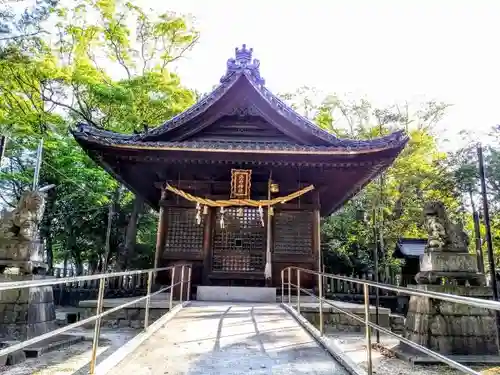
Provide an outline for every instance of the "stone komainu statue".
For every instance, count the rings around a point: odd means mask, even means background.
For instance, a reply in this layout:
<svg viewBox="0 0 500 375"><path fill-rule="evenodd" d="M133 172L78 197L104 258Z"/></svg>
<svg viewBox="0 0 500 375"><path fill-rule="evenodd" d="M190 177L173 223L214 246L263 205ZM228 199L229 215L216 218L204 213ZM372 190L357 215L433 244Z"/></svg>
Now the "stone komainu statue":
<svg viewBox="0 0 500 375"><path fill-rule="evenodd" d="M38 191L28 191L23 193L15 209L10 212L6 212L0 220L0 274L4 272L7 267L16 267L24 274L39 274L45 272L47 266L44 261L44 248L39 239L39 227L44 213L45 205L45 193Z"/></svg>
<svg viewBox="0 0 500 375"><path fill-rule="evenodd" d="M426 203L423 211L425 228L428 233L428 241L426 251L433 252L468 252L469 239L461 224L453 224L449 219L444 204L439 201L432 201Z"/></svg>
<svg viewBox="0 0 500 375"><path fill-rule="evenodd" d="M5 213L3 217L0 220L0 240L7 239L22 241L34 241L38 239L38 230L44 213L45 205L45 200L44 193L37 191L25 191L22 195L16 207L13 211Z"/></svg>

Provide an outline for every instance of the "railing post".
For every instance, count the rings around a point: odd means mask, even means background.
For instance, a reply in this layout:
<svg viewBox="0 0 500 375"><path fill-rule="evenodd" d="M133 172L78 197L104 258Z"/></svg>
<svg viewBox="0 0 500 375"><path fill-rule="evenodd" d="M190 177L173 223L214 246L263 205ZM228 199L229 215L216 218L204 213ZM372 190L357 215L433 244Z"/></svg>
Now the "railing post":
<svg viewBox="0 0 500 375"><path fill-rule="evenodd" d="M94 375L95 373L96 362L98 345L99 341L101 320L101 317L98 317L95 322L94 333L92 347L92 352L90 364L90 375ZM105 284L105 276L99 280L99 287L97 304L96 313L98 316L102 313L103 303Z"/></svg>
<svg viewBox="0 0 500 375"><path fill-rule="evenodd" d="M148 273L147 286L147 296L145 310L144 325L144 329L148 329L147 328L149 324L149 320L150 298L152 279L153 274L151 270Z"/></svg>
<svg viewBox="0 0 500 375"><path fill-rule="evenodd" d="M191 282L192 272L192 268L190 265L188 268L188 283L187 292L186 301L190 301L191 297Z"/></svg>
<svg viewBox="0 0 500 375"><path fill-rule="evenodd" d="M367 371L368 375L372 375L372 354L371 349L372 351L371 344L371 328L369 324L370 320L369 289L368 284L364 284L364 297L365 319L366 340L367 352Z"/></svg>
<svg viewBox="0 0 500 375"><path fill-rule="evenodd" d="M182 305L183 300L184 282L184 273L185 267L186 266L182 265L181 269L181 273L180 290L180 302Z"/></svg>
<svg viewBox="0 0 500 375"><path fill-rule="evenodd" d="M175 271L176 267L175 266L172 268L171 281L170 294L170 298L169 311L171 311L173 307L173 299L174 287Z"/></svg>
<svg viewBox="0 0 500 375"><path fill-rule="evenodd" d="M297 311L299 315L300 313L300 297L301 291L300 274L300 269L298 269L297 272Z"/></svg>
<svg viewBox="0 0 500 375"><path fill-rule="evenodd" d="M288 300L290 307L291 305L291 273L291 269L289 266L288 271Z"/></svg>
<svg viewBox="0 0 500 375"><path fill-rule="evenodd" d="M284 290L285 286L284 279L284 269L282 269L281 272L281 279L282 283L281 294L281 303L284 303Z"/></svg>
<svg viewBox="0 0 500 375"><path fill-rule="evenodd" d="M319 306L319 328L321 336L324 334L323 317L323 282L322 284L323 279L322 275L318 273L318 286Z"/></svg>

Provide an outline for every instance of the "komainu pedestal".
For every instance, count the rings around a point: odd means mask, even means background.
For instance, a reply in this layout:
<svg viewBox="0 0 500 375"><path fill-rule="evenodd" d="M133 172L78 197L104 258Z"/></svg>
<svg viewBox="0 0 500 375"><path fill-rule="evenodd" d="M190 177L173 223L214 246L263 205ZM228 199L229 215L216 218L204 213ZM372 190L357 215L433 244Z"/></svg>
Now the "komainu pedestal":
<svg viewBox="0 0 500 375"><path fill-rule="evenodd" d="M0 340L14 340L21 341L45 334L56 329L56 317L52 286L39 287L11 290L0 291ZM0 275L0 282L6 282L32 280L37 280L45 277L41 276L7 275Z"/></svg>
<svg viewBox="0 0 500 375"><path fill-rule="evenodd" d="M414 342L445 355L498 355L497 333L495 312L486 309L424 297L411 296L405 324L405 337ZM477 264L474 256L468 253L468 239L461 226L451 223L441 202L428 202L424 209L424 223L429 236L424 255L420 259L420 271L415 277L417 284L407 286L418 290L487 299L493 298L491 288L485 286L485 276L478 272Z"/></svg>
<svg viewBox="0 0 500 375"><path fill-rule="evenodd" d="M496 318L494 312L488 309L481 308L424 297L415 297L411 296L405 324L405 337L418 344L445 355L484 355L489 354L498 355L496 332ZM444 285L414 285L408 287L420 290L480 298L491 299L492 295L491 289L487 287L475 287Z"/></svg>
<svg viewBox="0 0 500 375"><path fill-rule="evenodd" d="M47 266L44 262L44 249L38 235L39 226L43 216L45 199L43 191L28 191L23 194L16 208L12 212L3 213L0 223L0 282L10 282L45 279ZM52 286L42 286L29 288L0 291L0 348L50 332L56 329L56 317ZM48 339L25 349L37 355L65 344L82 339L78 337L64 335ZM22 356L12 355L5 360L11 364L22 360Z"/></svg>

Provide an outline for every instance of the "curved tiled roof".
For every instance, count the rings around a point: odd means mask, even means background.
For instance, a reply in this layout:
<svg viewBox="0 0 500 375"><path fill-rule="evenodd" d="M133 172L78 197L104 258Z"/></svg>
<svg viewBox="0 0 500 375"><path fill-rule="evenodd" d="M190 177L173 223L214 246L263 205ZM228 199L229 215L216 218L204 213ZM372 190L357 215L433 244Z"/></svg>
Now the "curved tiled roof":
<svg viewBox="0 0 500 375"><path fill-rule="evenodd" d="M75 137L91 137L97 142L112 144L143 144L153 142L161 135L166 134L186 124L192 119L206 111L224 96L233 85L241 78L246 78L258 94L281 116L290 124L316 137L319 142L328 144L324 147L342 148L348 150L358 150L397 147L407 142L408 138L404 131L398 131L383 137L365 140L342 139L324 130L305 117L299 114L291 108L264 86L265 81L260 75L260 62L256 59L252 60L252 49L247 49L245 45L240 49L236 48L235 57L228 60L226 73L220 80L220 84L209 94L205 96L188 109L155 128L139 134L125 135L104 130L85 124L79 124L77 129L74 133ZM242 142L241 147L245 149L250 149L269 148L269 144L263 145L246 143ZM226 147L239 143L212 142L212 147ZM186 147L193 142L185 141L180 143ZM154 142L160 147L160 143ZM204 141L204 147L208 144Z"/></svg>
<svg viewBox="0 0 500 375"><path fill-rule="evenodd" d="M258 142L224 141L153 141L135 142L125 138L117 138L113 136L106 136L102 133L97 135L91 132L74 132L75 137L94 143L106 146L117 146L115 147L137 146L138 148L179 150L186 149L194 151L224 150L231 151L239 150L268 151L303 152L329 152L334 153L337 151L348 154L349 152L360 153L364 151L377 150L401 147L405 142L404 138L387 139L376 148L377 143L370 143L370 147L354 147L347 147L343 145L329 145L325 146L321 145L313 146L308 145L290 144L279 142Z"/></svg>

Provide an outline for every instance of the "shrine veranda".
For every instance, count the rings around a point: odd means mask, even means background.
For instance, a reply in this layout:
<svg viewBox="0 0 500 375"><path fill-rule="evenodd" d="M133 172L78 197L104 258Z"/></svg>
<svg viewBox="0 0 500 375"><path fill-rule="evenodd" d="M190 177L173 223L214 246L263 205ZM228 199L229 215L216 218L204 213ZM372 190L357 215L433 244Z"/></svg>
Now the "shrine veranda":
<svg viewBox="0 0 500 375"><path fill-rule="evenodd" d="M217 87L190 108L159 126L139 134L125 135L103 130L88 124L80 124L72 134L88 155L119 181L159 212L155 265L162 267L178 263L190 263L193 267L193 285L224 285L279 286L281 282L280 272L285 267L296 266L317 270L320 265L320 217L333 213L392 163L409 139L402 130L377 139L363 140L340 139L298 114L267 89L260 73L260 62L252 57L252 50L243 45L227 63L226 71ZM312 277L303 276L303 287L313 287ZM159 274L158 282L167 283L167 275Z"/></svg>

